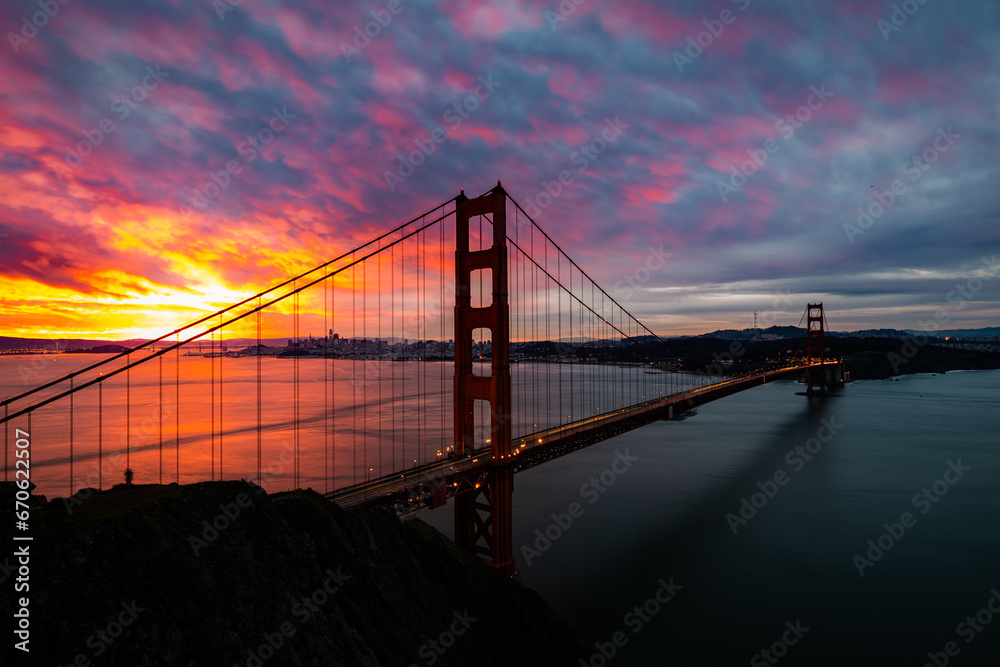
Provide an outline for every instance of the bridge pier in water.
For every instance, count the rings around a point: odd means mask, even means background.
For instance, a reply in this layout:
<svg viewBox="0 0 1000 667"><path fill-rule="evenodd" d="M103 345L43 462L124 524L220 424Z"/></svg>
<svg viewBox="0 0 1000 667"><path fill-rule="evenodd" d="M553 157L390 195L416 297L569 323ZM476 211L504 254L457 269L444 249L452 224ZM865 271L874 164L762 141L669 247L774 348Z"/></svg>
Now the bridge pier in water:
<svg viewBox="0 0 1000 667"><path fill-rule="evenodd" d="M509 344L509 320L506 225L506 193L498 182L495 188L481 197L469 199L462 192L456 200L456 241L455 371L454 380L455 452L459 458L475 451L476 400L489 404L491 465L469 488L455 494L455 541L461 548L486 557L498 571L508 576L516 576L513 552L512 519L513 469L511 455L511 414L512 410ZM488 378L473 374L473 333L477 328L491 331L492 350L491 374ZM473 217L490 215L493 230L492 245L488 248L470 250L470 222ZM471 305L472 273L480 270L491 270L492 302L476 308Z"/></svg>

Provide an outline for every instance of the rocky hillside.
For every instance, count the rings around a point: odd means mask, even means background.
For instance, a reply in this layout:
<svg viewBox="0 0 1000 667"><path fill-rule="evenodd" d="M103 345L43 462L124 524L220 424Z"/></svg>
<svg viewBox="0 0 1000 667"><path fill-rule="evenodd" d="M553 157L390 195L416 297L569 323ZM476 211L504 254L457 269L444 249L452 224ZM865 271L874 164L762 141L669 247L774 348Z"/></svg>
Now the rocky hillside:
<svg viewBox="0 0 1000 667"><path fill-rule="evenodd" d="M65 499L56 499L32 515L30 612L32 625L30 664L43 665L314 665L318 666L501 665L573 665L589 651L534 592L504 578L420 521L401 522L387 511L344 511L311 491L283 497L269 496L251 483L234 481L186 485L120 487L93 495L67 511ZM12 609L13 574L6 570L0 596L4 610ZM4 520L4 543L9 545L12 515Z"/></svg>

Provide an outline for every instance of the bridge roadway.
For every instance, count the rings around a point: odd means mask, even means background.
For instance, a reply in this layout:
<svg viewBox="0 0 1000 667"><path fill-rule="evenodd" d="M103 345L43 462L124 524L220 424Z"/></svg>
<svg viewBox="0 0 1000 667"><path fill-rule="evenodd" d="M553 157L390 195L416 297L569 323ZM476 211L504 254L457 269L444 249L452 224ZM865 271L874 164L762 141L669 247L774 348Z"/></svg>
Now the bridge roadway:
<svg viewBox="0 0 1000 667"><path fill-rule="evenodd" d="M802 375L811 365L800 364L764 372L730 378L690 390L677 393L521 437L512 441L512 459L515 473L522 471L656 421L675 418L698 406L771 381ZM491 448L487 446L461 458L446 458L325 494L327 498L344 507L357 507L382 505L395 506L398 512L429 505L434 487L443 483L447 497L481 482L479 474L488 470L493 462ZM831 367L840 366L840 361L828 361L825 365Z"/></svg>

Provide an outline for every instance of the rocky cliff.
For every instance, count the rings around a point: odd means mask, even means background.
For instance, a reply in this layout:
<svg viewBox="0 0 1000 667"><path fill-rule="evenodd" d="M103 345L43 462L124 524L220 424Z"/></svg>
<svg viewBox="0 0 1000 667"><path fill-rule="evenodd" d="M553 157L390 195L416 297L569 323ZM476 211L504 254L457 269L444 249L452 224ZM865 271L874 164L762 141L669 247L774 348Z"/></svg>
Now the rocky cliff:
<svg viewBox="0 0 1000 667"><path fill-rule="evenodd" d="M251 483L234 481L186 485L119 487L83 499L55 499L31 516L30 665L366 665L571 665L588 650L535 593L501 577L420 521L403 522L387 511L344 511L310 490L284 497L269 496ZM0 596L5 610L13 609L13 573L6 569ZM13 516L4 520L4 544L9 544Z"/></svg>

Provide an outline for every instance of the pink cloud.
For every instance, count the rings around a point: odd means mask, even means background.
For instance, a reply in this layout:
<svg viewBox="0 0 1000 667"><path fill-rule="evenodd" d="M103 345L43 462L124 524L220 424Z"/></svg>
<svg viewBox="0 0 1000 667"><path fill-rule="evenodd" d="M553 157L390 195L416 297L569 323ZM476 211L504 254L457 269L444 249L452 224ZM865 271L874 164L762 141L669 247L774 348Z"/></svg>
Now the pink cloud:
<svg viewBox="0 0 1000 667"><path fill-rule="evenodd" d="M496 0L488 0L484 2L471 3L449 0L442 3L442 7L451 17L455 25L463 36L476 39L501 37L503 33L518 30L529 30L539 27L544 19L541 3L512 2Z"/></svg>

